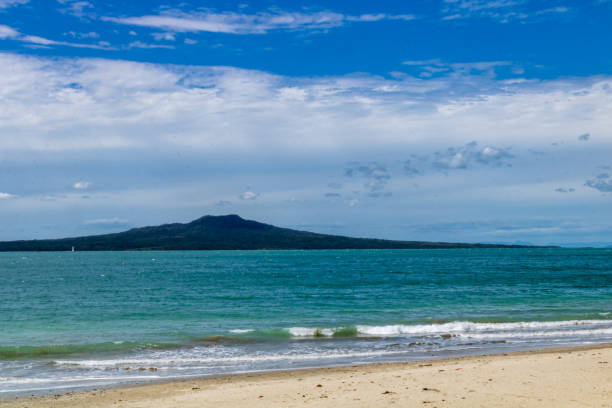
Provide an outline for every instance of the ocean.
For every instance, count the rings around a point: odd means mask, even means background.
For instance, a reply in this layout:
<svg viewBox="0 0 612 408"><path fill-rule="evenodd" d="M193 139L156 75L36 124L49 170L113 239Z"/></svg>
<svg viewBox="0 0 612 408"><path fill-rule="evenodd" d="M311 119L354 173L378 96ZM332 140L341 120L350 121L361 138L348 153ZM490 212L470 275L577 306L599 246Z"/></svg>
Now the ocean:
<svg viewBox="0 0 612 408"><path fill-rule="evenodd" d="M207 251L131 252L0 253L0 397L61 392L169 379L245 372L395 361L409 361L540 348L612 342L612 249L457 249L451 250Z"/></svg>

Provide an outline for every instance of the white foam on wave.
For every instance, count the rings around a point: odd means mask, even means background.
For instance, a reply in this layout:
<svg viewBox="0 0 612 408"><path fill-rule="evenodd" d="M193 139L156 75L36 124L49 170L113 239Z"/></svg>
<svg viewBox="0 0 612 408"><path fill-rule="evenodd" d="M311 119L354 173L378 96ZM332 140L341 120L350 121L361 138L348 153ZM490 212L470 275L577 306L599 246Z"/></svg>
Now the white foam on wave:
<svg viewBox="0 0 612 408"><path fill-rule="evenodd" d="M605 341L612 341L612 320L574 320L567 321L493 323L480 323L464 321L424 325L412 325L356 326L357 334L363 336L419 338L423 337L436 339L437 347L445 348L448 340L448 347L456 343L451 340L475 339L483 341L508 340L513 342L546 340L546 342L567 341L578 342L590 340ZM86 367L103 369L151 367L162 368L187 367L199 364L211 368L223 365L247 365L255 363L282 361L300 361L388 356L405 353L407 350L376 350L364 351L350 350L344 351L336 349L321 353L303 350L303 353L262 353L220 355L210 348L192 350L196 354L176 354L172 352L164 352L155 356L111 359L69 360L55 360L56 365ZM339 331L347 328L323 328L294 327L286 329L292 336L304 338L320 336L332 336Z"/></svg>
<svg viewBox="0 0 612 408"><path fill-rule="evenodd" d="M37 378L15 377L8 377L0 378L2 385L13 384L21 385L22 384L40 384L63 383L70 383L88 381L106 381L110 379L117 380L154 379L163 377L155 375L143 376L145 375L135 375L133 376L91 377L83 376L76 378Z"/></svg>
<svg viewBox="0 0 612 408"><path fill-rule="evenodd" d="M43 391L47 392L53 390L59 390L75 388L75 385L71 384L65 384L63 385L53 386L45 385L41 387L30 388L8 389L0 389L0 393L19 392L21 393L26 392L32 392ZM115 384L116 383L113 379L109 379L101 382L90 384L81 384L84 385L108 386Z"/></svg>
<svg viewBox="0 0 612 408"><path fill-rule="evenodd" d="M581 337L586 339L589 338L604 337L612 339L612 328L606 328L608 329L590 330L581 330L563 331L561 330L545 331L519 332L515 333L472 333L458 336L472 339L481 340L507 338L515 339L516 338L528 339L547 338L557 338L561 339L571 337Z"/></svg>
<svg viewBox="0 0 612 408"><path fill-rule="evenodd" d="M497 333L501 335L508 335L519 337L523 335L529 336L538 330L540 334L547 330L555 335L574 334L610 334L607 330L612 329L612 320L572 320L570 321L542 321L499 323L479 323L467 321L459 321L436 324L414 325L386 325L382 326L360 325L356 326L357 335L387 337L410 336L418 337L423 336L433 336L445 334L450 334L456 336L462 336L477 335L483 333ZM286 329L292 337L330 337L345 328L293 327ZM585 333L586 329L590 333Z"/></svg>
<svg viewBox="0 0 612 408"><path fill-rule="evenodd" d="M287 329L290 334L294 337L308 337L323 336L330 337L334 335L334 333L340 328L319 328L297 327L293 327Z"/></svg>
<svg viewBox="0 0 612 408"><path fill-rule="evenodd" d="M442 334L463 335L493 332L506 335L510 333L522 335L529 331L537 330L556 329L567 329L562 333L579 330L583 330L585 326L594 326L598 327L606 325L612 328L612 321L604 320L574 320L570 321L544 321L501 323L478 323L467 321L459 321L439 324L419 325L399 325L371 326L361 325L356 327L359 334L374 336L404 336L408 335L417 336Z"/></svg>
<svg viewBox="0 0 612 408"><path fill-rule="evenodd" d="M274 361L298 361L362 357L372 357L376 356L400 354L405 353L405 351L381 351L333 353L291 354L250 355L246 355L226 357L200 357L178 358L133 359L86 360L59 360L54 363L60 365L64 365L105 368L106 367L129 366L145 366L152 367L199 363L242 363Z"/></svg>
<svg viewBox="0 0 612 408"><path fill-rule="evenodd" d="M232 329L234 330L229 330L230 333L238 334L249 333L255 331L252 329Z"/></svg>

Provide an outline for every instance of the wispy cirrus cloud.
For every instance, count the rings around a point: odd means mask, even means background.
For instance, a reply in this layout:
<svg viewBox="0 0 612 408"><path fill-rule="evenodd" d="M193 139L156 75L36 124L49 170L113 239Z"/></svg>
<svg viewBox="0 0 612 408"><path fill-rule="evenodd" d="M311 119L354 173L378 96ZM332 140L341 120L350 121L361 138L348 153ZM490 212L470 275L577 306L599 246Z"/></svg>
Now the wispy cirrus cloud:
<svg viewBox="0 0 612 408"><path fill-rule="evenodd" d="M83 224L87 225L106 226L124 226L129 224L129 220L117 217L113 217L111 218L103 218L91 219L83 221Z"/></svg>
<svg viewBox="0 0 612 408"><path fill-rule="evenodd" d="M108 218L95 218L83 221L82 224L89 227L100 228L124 228L130 226L130 221L124 218L114 217Z"/></svg>
<svg viewBox="0 0 612 408"><path fill-rule="evenodd" d="M371 14L364 14L355 16L329 11L305 12L272 11L253 14L245 14L233 12L185 12L177 10L167 10L160 14L131 17L102 17L103 20L125 25L138 26L160 29L173 32L207 32L233 34L262 34L276 30L323 30L341 26L351 22L375 22L383 20L400 20L409 21L416 17L409 14L396 15L383 13Z"/></svg>
<svg viewBox="0 0 612 408"><path fill-rule="evenodd" d="M0 9L5 9L11 7L20 5L28 3L31 0L0 0Z"/></svg>
<svg viewBox="0 0 612 408"><path fill-rule="evenodd" d="M63 34L65 36L69 36L73 38L84 39L96 39L100 37L100 35L96 32L80 32L70 31Z"/></svg>
<svg viewBox="0 0 612 408"><path fill-rule="evenodd" d="M146 43L141 41L136 41L129 43L126 48L129 49L135 48L146 49L174 49L175 47L171 45L161 44Z"/></svg>
<svg viewBox="0 0 612 408"><path fill-rule="evenodd" d="M104 50L111 50L115 48L102 41L95 44L74 43L70 42L53 40L34 35L24 35L17 30L7 25L0 25L0 39L5 39L19 41L31 46L47 47L54 46L64 46L76 48L84 48ZM74 36L77 36L76 32ZM85 38L84 36L79 38ZM90 36L89 38L94 38Z"/></svg>
<svg viewBox="0 0 612 408"><path fill-rule="evenodd" d="M37 45L42 46L64 46L76 48L83 48L103 50L111 50L115 48L105 43L91 44L75 43L62 41L58 41L45 38L33 35L25 35L16 39L25 43Z"/></svg>
<svg viewBox="0 0 612 408"><path fill-rule="evenodd" d="M470 62L445 62L438 59L432 59L430 60L404 61L403 65L407 66L410 71L423 78L431 78L444 75L451 76L480 75L486 75L492 77L496 77L500 72L518 75L524 73L523 67L519 64L508 61L492 61Z"/></svg>
<svg viewBox="0 0 612 408"><path fill-rule="evenodd" d="M525 21L531 18L543 17L558 14L564 14L570 11L569 7L561 6L549 7L548 3L526 0L444 0L444 5L441 10L442 12L442 20L456 20L470 18L486 18L503 23L507 23L511 21ZM542 3L540 8L538 3Z"/></svg>

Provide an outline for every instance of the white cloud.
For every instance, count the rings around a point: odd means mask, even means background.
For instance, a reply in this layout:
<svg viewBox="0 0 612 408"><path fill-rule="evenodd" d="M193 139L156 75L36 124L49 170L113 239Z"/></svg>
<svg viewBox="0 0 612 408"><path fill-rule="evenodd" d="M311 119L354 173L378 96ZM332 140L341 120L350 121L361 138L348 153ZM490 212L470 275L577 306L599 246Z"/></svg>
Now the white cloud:
<svg viewBox="0 0 612 408"><path fill-rule="evenodd" d="M516 145L537 150L547 149L552 141L574 142L587 128L593 134L607 134L612 124L608 112L612 111L612 78L603 77L569 80L507 83L496 80L485 72L476 75L467 70L424 80L403 74L391 79L365 75L316 78L290 78L262 72L225 67L182 67L96 59L49 59L0 53L0 134L1 150L49 151L90 150L184 146L192 151L283 152L321 152L386 149L407 151L404 160L415 149L435 151L477 140L485 147L502 147ZM600 150L611 142L602 138L583 146Z"/></svg>
<svg viewBox="0 0 612 408"><path fill-rule="evenodd" d="M170 45L160 44L155 44L147 43L140 41L136 41L129 43L130 44L126 47L129 49L135 48L148 49L174 49L175 47Z"/></svg>
<svg viewBox="0 0 612 408"><path fill-rule="evenodd" d="M494 234L504 235L509 234L507 235L528 234L543 234L556 233L562 230L560 227L535 227L531 228L516 228L500 229L490 232Z"/></svg>
<svg viewBox="0 0 612 408"><path fill-rule="evenodd" d="M98 38L101 36L96 32L80 32L70 31L63 34L66 36L70 36L73 38L83 39L92 38Z"/></svg>
<svg viewBox="0 0 612 408"><path fill-rule="evenodd" d="M473 165L483 165L491 167L509 166L509 160L514 157L507 148L498 148L487 146L482 148L478 146L477 142L471 142L458 148L448 148L447 150L434 153L433 163L436 168L444 170L461 169L466 169Z"/></svg>
<svg viewBox="0 0 612 408"><path fill-rule="evenodd" d="M25 4L29 2L29 0L0 0L0 9L7 8L19 5Z"/></svg>
<svg viewBox="0 0 612 408"><path fill-rule="evenodd" d="M10 39L26 43L32 45L44 47L51 46L65 46L77 48L85 48L107 50L114 49L102 42L98 44L90 44L74 43L62 41L57 41L34 35L22 35L20 32L13 28L5 25L0 25L0 39ZM92 33L83 34L87 37L80 36L79 38L94 38ZM82 34L74 33L74 36L78 36Z"/></svg>
<svg viewBox="0 0 612 408"><path fill-rule="evenodd" d="M259 196L261 194L250 191L246 191L240 195L239 198L242 200L256 200Z"/></svg>
<svg viewBox="0 0 612 408"><path fill-rule="evenodd" d="M443 16L441 20L445 21L449 21L459 19L464 18L464 16L460 14L453 14L449 15Z"/></svg>
<svg viewBox="0 0 612 408"><path fill-rule="evenodd" d="M515 74L520 74L524 73L524 69L520 65L507 61L464 62L447 63L437 59L431 59L433 60L413 61L409 60L402 63L410 68L407 68L414 71L421 77L428 78L435 76L454 74L456 76L485 75L495 77L500 68L506 68L510 67Z"/></svg>
<svg viewBox="0 0 612 408"><path fill-rule="evenodd" d="M81 190L85 190L89 188L92 184L91 182L85 181L78 181L80 182L76 182L73 186L74 189Z"/></svg>
<svg viewBox="0 0 612 408"><path fill-rule="evenodd" d="M152 33L153 38L154 36L155 41L163 41L161 40L168 41L175 41L175 33L163 32L161 33Z"/></svg>
<svg viewBox="0 0 612 408"><path fill-rule="evenodd" d="M525 2L525 0L444 0L448 8L455 9L462 9L472 11L495 9L511 7Z"/></svg>
<svg viewBox="0 0 612 408"><path fill-rule="evenodd" d="M209 32L235 34L261 34L274 30L327 29L340 26L348 22L373 22L383 20L401 20L408 21L416 18L412 15L366 14L351 16L329 11L309 12L289 12L283 11L263 12L255 14L243 14L232 12L221 12L187 13L176 10L167 10L163 14L132 17L105 17L101 19L119 24L157 28L177 32Z"/></svg>
<svg viewBox="0 0 612 408"><path fill-rule="evenodd" d="M440 60L438 59L431 59L429 60L414 60L404 61L403 63L404 65L415 66L424 66L437 65L442 64Z"/></svg>
<svg viewBox="0 0 612 408"><path fill-rule="evenodd" d="M384 20L397 20L410 21L416 19L416 16L410 14L394 15L382 13L375 14L364 14L357 16L345 16L346 21L367 22L374 22Z"/></svg>
<svg viewBox="0 0 612 408"><path fill-rule="evenodd" d="M19 32L11 27L4 25L0 25L0 39L14 38L20 36Z"/></svg>
<svg viewBox="0 0 612 408"><path fill-rule="evenodd" d="M58 0L59 3L64 5L66 7L60 8L60 12L72 15L78 18L90 17L94 17L96 15L91 11L94 9L94 5L90 2L86 1L62 0Z"/></svg>
<svg viewBox="0 0 612 408"><path fill-rule="evenodd" d="M45 46L66 46L76 48L84 48L104 50L108 50L113 49L112 47L96 44L90 44L74 43L62 41L58 41L49 39L42 37L31 35L25 35L25 36L17 38L20 41L27 43L40 45Z"/></svg>
<svg viewBox="0 0 612 408"><path fill-rule="evenodd" d="M306 28L328 28L341 25L343 18L342 14L323 12L309 15L300 13L245 15L230 12L226 13L216 13L190 14L178 12L166 15L149 15L137 17L128 17L120 18L106 17L105 20L120 24L140 26L182 32L196 32L200 31L221 33L242 34L264 33L270 30L283 28L287 29Z"/></svg>
<svg viewBox="0 0 612 408"><path fill-rule="evenodd" d="M12 194L1 192L0 193L0 199L8 199L15 198L16 196Z"/></svg>
<svg viewBox="0 0 612 408"><path fill-rule="evenodd" d="M379 14L363 14L359 16L353 17L348 17L348 20L351 21L368 22L372 22L379 21L385 19L386 15L382 13L377 13Z"/></svg>
<svg viewBox="0 0 612 408"><path fill-rule="evenodd" d="M121 218L115 217L113 218L104 218L85 220L82 224L89 225L125 225L129 223L128 220Z"/></svg>
<svg viewBox="0 0 612 408"><path fill-rule="evenodd" d="M552 14L557 13L566 13L570 10L568 7L558 6L560 7L555 7L536 11L536 15Z"/></svg>
<svg viewBox="0 0 612 408"><path fill-rule="evenodd" d="M550 15L567 13L570 9L564 6L551 7L537 10L526 7L530 2L529 0L444 0L445 5L442 9L442 20L454 20L474 17L487 18L503 23L507 23L511 21L526 21L529 19Z"/></svg>

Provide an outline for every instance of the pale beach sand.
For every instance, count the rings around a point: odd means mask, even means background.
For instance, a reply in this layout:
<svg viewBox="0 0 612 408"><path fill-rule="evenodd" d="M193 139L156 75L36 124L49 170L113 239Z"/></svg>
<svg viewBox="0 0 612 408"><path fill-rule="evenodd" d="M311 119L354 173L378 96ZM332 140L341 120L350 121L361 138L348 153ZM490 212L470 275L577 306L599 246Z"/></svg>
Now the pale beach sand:
<svg viewBox="0 0 612 408"><path fill-rule="evenodd" d="M216 378L177 381L39 397L25 397L0 400L0 408L22 407L34 408L51 407L148 407L153 408L190 407L385 407L389 406L438 408L449 407L612 407L612 344L514 353L503 355L468 357L405 363L389 363L355 366L234 375Z"/></svg>

